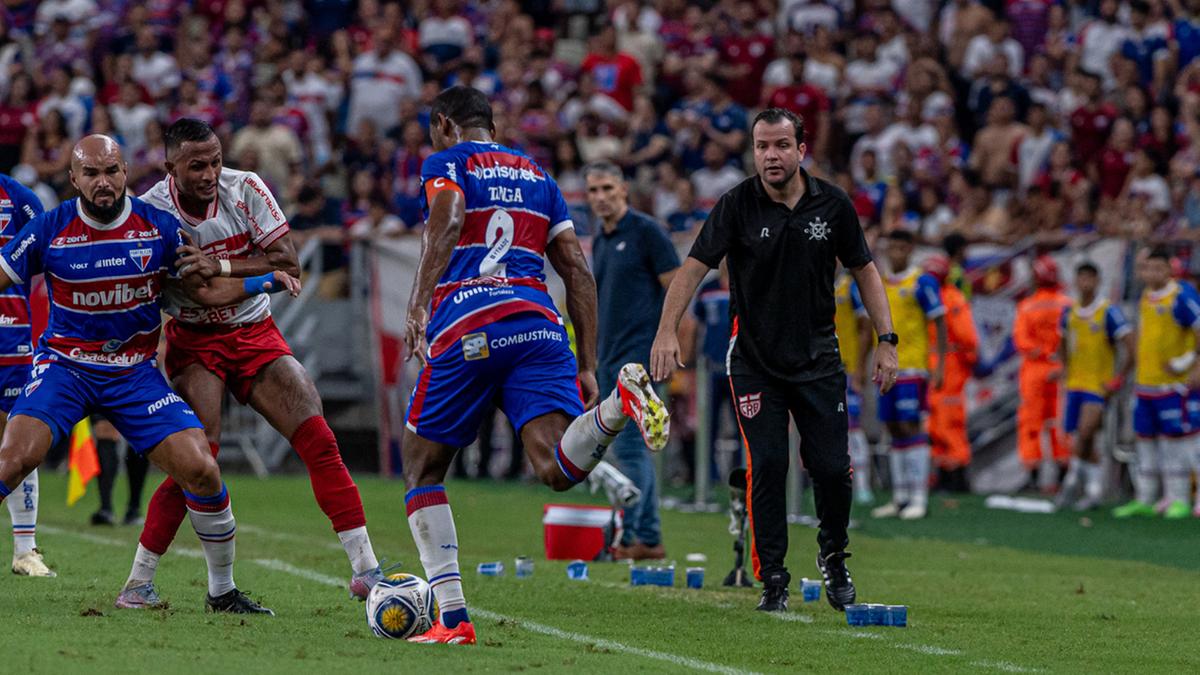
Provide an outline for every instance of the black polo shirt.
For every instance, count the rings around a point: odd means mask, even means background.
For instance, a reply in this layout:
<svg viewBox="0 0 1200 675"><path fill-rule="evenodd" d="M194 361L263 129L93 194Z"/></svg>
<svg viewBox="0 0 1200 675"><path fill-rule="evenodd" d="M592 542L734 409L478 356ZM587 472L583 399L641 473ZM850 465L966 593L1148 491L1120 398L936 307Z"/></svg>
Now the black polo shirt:
<svg viewBox="0 0 1200 675"><path fill-rule="evenodd" d="M730 305L735 341L730 354L731 375L745 368L790 381L809 381L843 371L834 324L834 282L837 260L852 270L872 261L854 206L843 190L800 169L808 189L793 210L769 197L757 175L747 179L722 196L707 219L688 255L714 269L726 257L730 280Z"/></svg>
<svg viewBox="0 0 1200 675"><path fill-rule="evenodd" d="M663 226L646 214L630 208L609 234L600 227L592 240L593 271L597 285L599 325L598 346L598 379L604 391L612 388L621 365L629 362L648 363L665 295L659 276L679 267L679 257Z"/></svg>

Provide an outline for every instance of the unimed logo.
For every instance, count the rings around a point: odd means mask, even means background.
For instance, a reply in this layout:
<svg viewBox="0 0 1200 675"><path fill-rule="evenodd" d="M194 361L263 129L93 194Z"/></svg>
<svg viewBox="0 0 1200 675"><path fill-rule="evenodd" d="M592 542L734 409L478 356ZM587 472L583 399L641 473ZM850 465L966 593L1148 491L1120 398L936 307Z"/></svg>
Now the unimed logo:
<svg viewBox="0 0 1200 675"><path fill-rule="evenodd" d="M76 290L72 294L72 302L75 306L90 307L107 307L131 302L135 300L147 300L151 298L153 293L153 281L148 279L144 285L134 286L124 283L120 283L110 290L81 292Z"/></svg>

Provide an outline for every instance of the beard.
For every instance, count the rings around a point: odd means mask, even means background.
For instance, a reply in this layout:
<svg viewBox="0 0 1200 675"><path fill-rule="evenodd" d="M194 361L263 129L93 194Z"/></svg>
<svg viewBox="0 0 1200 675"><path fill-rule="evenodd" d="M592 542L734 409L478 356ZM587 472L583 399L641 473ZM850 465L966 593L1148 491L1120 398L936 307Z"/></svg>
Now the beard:
<svg viewBox="0 0 1200 675"><path fill-rule="evenodd" d="M91 201L82 195L79 198L86 212L94 219L104 223L111 222L120 215L124 208L127 195L125 190L121 190L123 191L113 200L112 204L106 207L102 207Z"/></svg>
<svg viewBox="0 0 1200 675"><path fill-rule="evenodd" d="M798 164L789 170L785 169L784 177L777 181L771 181L763 179L769 186L775 189L781 189L789 183L797 173L799 169L799 164Z"/></svg>

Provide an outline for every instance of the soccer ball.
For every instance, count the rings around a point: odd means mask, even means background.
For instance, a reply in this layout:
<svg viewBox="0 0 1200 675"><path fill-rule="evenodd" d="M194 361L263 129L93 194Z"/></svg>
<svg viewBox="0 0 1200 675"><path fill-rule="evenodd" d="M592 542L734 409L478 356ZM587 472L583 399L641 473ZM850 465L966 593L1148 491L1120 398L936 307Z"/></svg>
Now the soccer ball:
<svg viewBox="0 0 1200 675"><path fill-rule="evenodd" d="M376 584L369 594L365 604L368 624L376 636L384 638L403 639L429 631L437 616L437 608L430 585L418 576L404 573L391 574Z"/></svg>

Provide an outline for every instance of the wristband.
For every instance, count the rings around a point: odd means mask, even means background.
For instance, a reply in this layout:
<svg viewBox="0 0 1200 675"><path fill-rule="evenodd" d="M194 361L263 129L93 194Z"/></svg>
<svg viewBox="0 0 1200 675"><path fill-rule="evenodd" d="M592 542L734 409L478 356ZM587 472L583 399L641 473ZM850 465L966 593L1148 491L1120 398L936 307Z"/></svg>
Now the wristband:
<svg viewBox="0 0 1200 675"><path fill-rule="evenodd" d="M285 290L285 285L276 281L274 273L269 273L263 275L245 278L243 282L245 292L251 296L266 293L273 293ZM271 288L267 289L265 284L271 284Z"/></svg>
<svg viewBox="0 0 1200 675"><path fill-rule="evenodd" d="M219 276L224 277L231 277L231 262L227 259L221 259L218 261L220 270Z"/></svg>

